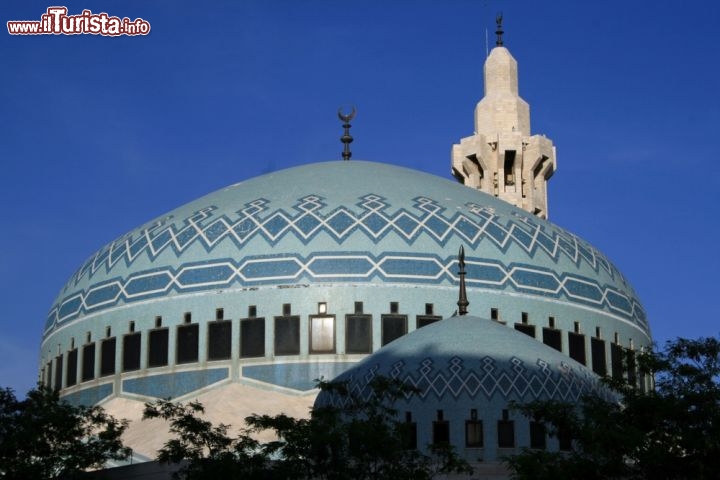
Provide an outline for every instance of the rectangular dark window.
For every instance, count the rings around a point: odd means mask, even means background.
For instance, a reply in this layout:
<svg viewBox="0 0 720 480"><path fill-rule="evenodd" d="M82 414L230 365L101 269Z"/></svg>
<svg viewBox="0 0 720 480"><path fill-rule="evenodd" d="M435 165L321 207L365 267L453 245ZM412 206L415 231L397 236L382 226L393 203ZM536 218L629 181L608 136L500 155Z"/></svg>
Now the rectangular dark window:
<svg viewBox="0 0 720 480"><path fill-rule="evenodd" d="M393 314L397 314L399 311L399 302L390 302L390 313Z"/></svg>
<svg viewBox="0 0 720 480"><path fill-rule="evenodd" d="M514 421L510 420L499 420L497 424L498 442L498 448L512 448L515 446L514 427Z"/></svg>
<svg viewBox="0 0 720 480"><path fill-rule="evenodd" d="M465 425L465 441L466 447L471 448L483 448L483 426L482 421L478 420L466 420Z"/></svg>
<svg viewBox="0 0 720 480"><path fill-rule="evenodd" d="M346 353L350 354L355 353L370 353L372 350L372 316L368 314L355 314L346 316Z"/></svg>
<svg viewBox="0 0 720 480"><path fill-rule="evenodd" d="M382 345L385 345L407 333L407 315L381 315L382 325L382 330L381 334L382 338Z"/></svg>
<svg viewBox="0 0 720 480"><path fill-rule="evenodd" d="M274 334L274 345L275 355L298 355L300 352L300 316L287 316L275 317Z"/></svg>
<svg viewBox="0 0 720 480"><path fill-rule="evenodd" d="M545 424L541 422L531 421L530 424L530 448L535 449L546 449L546 431Z"/></svg>
<svg viewBox="0 0 720 480"><path fill-rule="evenodd" d="M647 391L649 379L650 378L647 370L643 368L638 367L637 372L638 376L637 379L637 385L642 393L646 393Z"/></svg>
<svg viewBox="0 0 720 480"><path fill-rule="evenodd" d="M309 347L310 353L335 353L335 315L314 315L310 317L310 345Z"/></svg>
<svg viewBox="0 0 720 480"><path fill-rule="evenodd" d="M444 420L442 421L433 421L433 443L437 445L438 444L449 444L450 437L449 422Z"/></svg>
<svg viewBox="0 0 720 480"><path fill-rule="evenodd" d="M511 150L506 150L504 156L504 184L510 186L515 184L515 160L516 152Z"/></svg>
<svg viewBox="0 0 720 480"><path fill-rule="evenodd" d="M222 308L216 308L216 315L215 319L218 320L223 320L224 318L224 309Z"/></svg>
<svg viewBox="0 0 720 480"><path fill-rule="evenodd" d="M182 325L177 327L177 341L176 359L178 364L193 363L198 361L199 349L198 343L199 339L199 323Z"/></svg>
<svg viewBox="0 0 720 480"><path fill-rule="evenodd" d="M83 345L82 366L82 381L86 381L94 379L95 361L95 343Z"/></svg>
<svg viewBox="0 0 720 480"><path fill-rule="evenodd" d="M418 315L416 318L416 323L418 329L436 322L442 319L442 317L433 315Z"/></svg>
<svg viewBox="0 0 720 480"><path fill-rule="evenodd" d="M514 326L515 330L516 330L525 334L531 337L535 338L535 326L533 325L524 324L520 323L520 324L516 323Z"/></svg>
<svg viewBox="0 0 720 480"><path fill-rule="evenodd" d="M499 320L499 310L496 308L491 308L491 314L490 312L491 319L496 321Z"/></svg>
<svg viewBox="0 0 720 480"><path fill-rule="evenodd" d="M592 369L596 373L601 376L606 375L607 371L606 359L605 354L605 341L598 338L591 338Z"/></svg>
<svg viewBox="0 0 720 480"><path fill-rule="evenodd" d="M77 382L78 351L77 348L69 351L67 355L66 378L66 387L74 386Z"/></svg>
<svg viewBox="0 0 720 480"><path fill-rule="evenodd" d="M637 386L637 367L635 355L635 351L627 349L625 352L626 357L627 379L628 384L633 386Z"/></svg>
<svg viewBox="0 0 720 480"><path fill-rule="evenodd" d="M240 341L240 357L244 358L261 357L265 356L265 318L250 318L241 320Z"/></svg>
<svg viewBox="0 0 720 480"><path fill-rule="evenodd" d="M612 377L615 379L623 379L624 362L623 347L615 343L611 343L611 363Z"/></svg>
<svg viewBox="0 0 720 480"><path fill-rule="evenodd" d="M55 358L55 372L54 385L54 389L59 390L62 388L62 384L63 362L63 357L64 356L60 355Z"/></svg>
<svg viewBox="0 0 720 480"><path fill-rule="evenodd" d="M123 372L133 371L140 369L141 347L141 335L140 331L135 333L128 334L123 337L123 360L122 368Z"/></svg>
<svg viewBox="0 0 720 480"><path fill-rule="evenodd" d="M165 328L149 330L148 367L159 367L168 365L169 330Z"/></svg>
<svg viewBox="0 0 720 480"><path fill-rule="evenodd" d="M116 343L116 337L106 339L101 342L101 352L100 359L101 363L100 368L100 376L115 375L115 365Z"/></svg>
<svg viewBox="0 0 720 480"><path fill-rule="evenodd" d="M208 323L208 360L223 360L231 358L232 338L232 320L219 320L214 322Z"/></svg>
<svg viewBox="0 0 720 480"><path fill-rule="evenodd" d="M401 426L401 432L403 440L403 448L407 450L412 450L417 449L417 427L416 423L412 421L412 416L411 412L406 412L406 420Z"/></svg>
<svg viewBox="0 0 720 480"><path fill-rule="evenodd" d="M571 358L584 365L587 364L586 363L585 335L572 332L568 332L568 343L569 355Z"/></svg>
<svg viewBox="0 0 720 480"><path fill-rule="evenodd" d="M567 427L559 426L558 428L558 432L559 450L564 451L568 451L572 449L572 437Z"/></svg>
<svg viewBox="0 0 720 480"><path fill-rule="evenodd" d="M543 343L557 350L558 351L562 351L562 339L560 330L544 327L543 330Z"/></svg>

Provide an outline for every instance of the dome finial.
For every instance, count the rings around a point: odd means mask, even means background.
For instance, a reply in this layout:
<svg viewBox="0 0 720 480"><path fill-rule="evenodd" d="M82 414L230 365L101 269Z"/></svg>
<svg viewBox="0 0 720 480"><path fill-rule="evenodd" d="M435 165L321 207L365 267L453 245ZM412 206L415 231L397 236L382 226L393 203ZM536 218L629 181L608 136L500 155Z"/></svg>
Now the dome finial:
<svg viewBox="0 0 720 480"><path fill-rule="evenodd" d="M503 46L503 40L502 36L504 32L502 26L503 16L502 12L499 12L496 16L496 22L497 26L496 35L497 35L496 46Z"/></svg>
<svg viewBox="0 0 720 480"><path fill-rule="evenodd" d="M458 314L460 316L466 315L468 312L467 308L469 304L469 302L467 298L465 280L465 261L464 248L461 244L458 255L459 270L458 273L460 281L460 286L459 299L457 303L458 307L459 307Z"/></svg>
<svg viewBox="0 0 720 480"><path fill-rule="evenodd" d="M349 131L351 127L350 121L354 118L356 114L356 110L355 106L351 106L351 112L347 114L343 114L343 107L339 107L338 114L339 119L343 122L344 132L343 136L340 138L342 143L344 144L344 149L342 154L343 160L350 160L352 154L350 150L350 144L353 140L353 138L350 134Z"/></svg>

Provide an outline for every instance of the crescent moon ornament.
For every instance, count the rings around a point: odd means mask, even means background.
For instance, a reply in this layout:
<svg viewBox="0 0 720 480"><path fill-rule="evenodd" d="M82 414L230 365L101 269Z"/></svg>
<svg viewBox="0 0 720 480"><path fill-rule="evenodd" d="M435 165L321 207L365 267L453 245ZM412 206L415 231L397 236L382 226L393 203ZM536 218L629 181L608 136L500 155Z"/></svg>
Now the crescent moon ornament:
<svg viewBox="0 0 720 480"><path fill-rule="evenodd" d="M344 122L347 123L355 117L356 113L356 109L354 105L351 105L351 112L347 114L343 114L343 107L340 107L338 111L338 118Z"/></svg>
<svg viewBox="0 0 720 480"><path fill-rule="evenodd" d="M351 126L350 121L355 117L356 113L356 109L354 105L351 105L351 109L350 113L343 113L344 109L342 105L338 110L338 118L343 122L344 134L340 139L344 146L342 154L343 160L350 160L352 154L350 150L350 145L353 141L353 138L350 134L350 130Z"/></svg>

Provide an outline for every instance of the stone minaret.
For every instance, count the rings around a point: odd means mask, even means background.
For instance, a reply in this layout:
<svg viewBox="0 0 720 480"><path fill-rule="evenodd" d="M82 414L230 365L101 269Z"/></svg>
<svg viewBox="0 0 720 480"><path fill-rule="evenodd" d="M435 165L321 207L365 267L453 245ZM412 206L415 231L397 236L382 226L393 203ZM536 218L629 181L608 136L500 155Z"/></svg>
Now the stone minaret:
<svg viewBox="0 0 720 480"><path fill-rule="evenodd" d="M552 141L542 135L531 135L529 105L519 96L517 62L503 45L501 24L502 18L498 16L498 40L484 63L484 96L477 105L475 111L475 134L461 139L459 144L452 145L452 174L464 185L486 192L542 218L548 218L547 181L556 170L556 154Z"/></svg>

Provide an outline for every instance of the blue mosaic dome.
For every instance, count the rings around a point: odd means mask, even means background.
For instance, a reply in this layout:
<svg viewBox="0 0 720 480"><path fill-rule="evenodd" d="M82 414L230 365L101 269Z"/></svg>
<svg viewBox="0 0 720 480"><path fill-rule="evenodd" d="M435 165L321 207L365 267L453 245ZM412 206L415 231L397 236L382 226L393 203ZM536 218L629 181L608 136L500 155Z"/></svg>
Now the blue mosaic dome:
<svg viewBox="0 0 720 480"><path fill-rule="evenodd" d="M385 164L356 161L319 163L284 170L241 182L193 201L118 238L91 256L68 281L49 312L44 336L84 316L160 297L176 297L199 292L272 286L343 283L364 284L408 284L450 286L456 282L455 255L460 244L467 248L468 286L500 292L510 292L581 306L588 310L602 312L649 334L645 313L631 286L609 260L584 240L560 228L483 193L425 173Z"/></svg>
<svg viewBox="0 0 720 480"><path fill-rule="evenodd" d="M603 374L614 361L612 346L639 347L652 344L645 313L631 286L614 265L591 245L571 233L493 197L449 180L388 164L340 161L312 164L271 173L232 185L186 204L118 238L91 256L64 285L46 319L41 352L41 379L78 403L94 403L118 397L140 400L159 397L181 397L234 382L296 395L313 391L315 377L332 378L392 340L453 314L457 306L457 248L465 246L470 312L515 327Z"/></svg>
<svg viewBox="0 0 720 480"><path fill-rule="evenodd" d="M373 394L368 384L375 378L381 376L397 380L416 389L416 393L408 394L411 403L431 404L432 414L439 404L446 408L455 408L453 402L464 401L468 406L481 404L486 407L494 402L506 409L509 401L525 402L554 399L560 401L575 402L585 395L593 393L608 397L611 392L601 385L597 376L583 365L524 334L487 319L467 315L452 317L417 330L385 346L335 378L339 382L346 382L351 393L365 399ZM317 405L346 401L344 397L322 392L315 401Z"/></svg>
<svg viewBox="0 0 720 480"><path fill-rule="evenodd" d="M417 425L417 445L422 446L433 443L433 422L447 421L451 445L466 445L465 424L471 419L484 425L485 440L480 442L484 461L499 460L496 426L499 420L509 420L514 422L515 447L530 447L528 419L511 409L512 402L523 404L537 400L551 400L574 403L590 393L612 401L618 397L599 382L598 377L588 368L522 333L487 319L470 316L460 316L446 319L413 332L390 343L333 380L347 384L350 397L322 391L316 400L316 406L332 405L343 408L353 399L369 400L374 394L370 384L374 378L383 377L397 380L416 389L393 405L401 417L407 412L406 417ZM467 460L477 460L470 455ZM461 455L468 453L461 449Z"/></svg>

